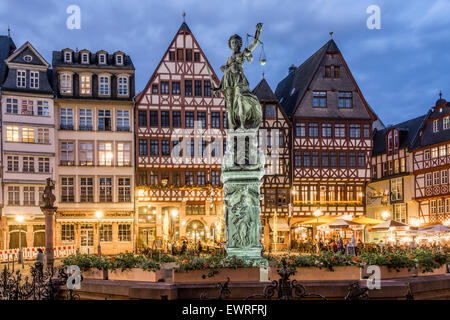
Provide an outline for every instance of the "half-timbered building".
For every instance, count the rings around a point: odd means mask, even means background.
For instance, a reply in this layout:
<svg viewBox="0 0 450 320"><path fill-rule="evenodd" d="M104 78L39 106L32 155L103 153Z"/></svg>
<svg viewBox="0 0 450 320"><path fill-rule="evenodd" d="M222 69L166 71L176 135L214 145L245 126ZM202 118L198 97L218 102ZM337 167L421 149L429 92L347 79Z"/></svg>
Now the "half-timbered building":
<svg viewBox="0 0 450 320"><path fill-rule="evenodd" d="M293 166L293 207L291 227L306 218L312 218L314 214L335 217L351 216L355 217L364 215L366 211L364 202L365 188L371 174L372 124L378 118L368 105L335 41L331 39L300 66L289 67L289 73L278 85L275 93L293 126L292 152Z"/></svg>
<svg viewBox="0 0 450 320"><path fill-rule="evenodd" d="M440 222L448 224L450 215L450 187L449 183L450 155L450 104L444 99L440 98L435 104L425 117L417 135L412 149L413 159L413 168L415 180L414 187L415 200L418 202L418 208L420 223L423 224Z"/></svg>
<svg viewBox="0 0 450 320"><path fill-rule="evenodd" d="M183 22L144 89L136 98L135 104L136 122L136 177L137 181L136 200L136 211L138 226L138 247L160 245L155 240L168 241L172 242L187 238L192 242L217 240L223 237L223 217L222 194L220 183L220 167L225 138L225 115L224 100L221 96L215 97L212 90L209 73L217 86L219 81L199 44L187 24Z"/></svg>
<svg viewBox="0 0 450 320"><path fill-rule="evenodd" d="M264 77L255 88L253 92L259 99L262 109L262 120L259 131L260 139L260 146L267 147L266 160L266 173L263 179L263 184L261 188L261 193L263 197L261 204L262 228L263 243L268 246L283 248L287 247L289 236L289 223L288 218L291 205L291 151L291 124L284 110Z"/></svg>

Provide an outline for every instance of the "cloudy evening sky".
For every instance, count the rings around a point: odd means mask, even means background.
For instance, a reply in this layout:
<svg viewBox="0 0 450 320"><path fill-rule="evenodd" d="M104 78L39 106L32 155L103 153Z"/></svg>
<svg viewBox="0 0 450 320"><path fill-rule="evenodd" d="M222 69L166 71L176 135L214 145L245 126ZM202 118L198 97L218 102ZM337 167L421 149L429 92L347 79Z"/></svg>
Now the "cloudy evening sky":
<svg viewBox="0 0 450 320"><path fill-rule="evenodd" d="M186 21L216 71L221 76L219 68L229 54L227 42L229 36L236 32L245 38L246 33L253 34L257 22L264 22L262 37L268 62L264 67L258 65L259 47L255 53L255 61L245 67L252 88L257 84L263 71L273 90L281 79L285 77L291 64L299 65L327 41L331 31L366 99L385 124L395 123L424 114L434 103L441 89L445 98L450 99L450 1L446 0L270 0L129 0L125 1L107 0L52 0L33 1L29 0L0 0L0 34L6 34L9 24L14 42L18 47L29 40L51 64L51 51L69 47L95 51L102 49L112 52L120 50L130 55L136 68L136 82L137 92L142 90L182 22L182 12L186 10ZM67 8L71 3L81 7L81 30L70 30L66 28ZM381 30L369 30L365 23L369 16L366 12L369 5L378 5L381 9Z"/></svg>

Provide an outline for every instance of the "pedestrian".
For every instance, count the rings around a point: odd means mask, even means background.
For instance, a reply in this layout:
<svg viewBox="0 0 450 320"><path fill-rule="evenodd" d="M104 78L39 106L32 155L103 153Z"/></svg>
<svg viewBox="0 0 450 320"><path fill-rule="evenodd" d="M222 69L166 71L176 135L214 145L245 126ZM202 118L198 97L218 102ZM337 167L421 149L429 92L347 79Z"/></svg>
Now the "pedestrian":
<svg viewBox="0 0 450 320"><path fill-rule="evenodd" d="M344 246L342 237L340 237L337 244L337 250L341 252L342 253L344 253Z"/></svg>
<svg viewBox="0 0 450 320"><path fill-rule="evenodd" d="M202 251L202 246L200 241L198 244L198 252L201 253Z"/></svg>
<svg viewBox="0 0 450 320"><path fill-rule="evenodd" d="M180 250L180 255L182 255L186 252L187 246L186 241L183 241L183 243Z"/></svg>
<svg viewBox="0 0 450 320"><path fill-rule="evenodd" d="M38 252L36 256L35 265L35 267L39 273L40 274L42 275L43 274L44 256L43 252L41 248L38 248Z"/></svg>

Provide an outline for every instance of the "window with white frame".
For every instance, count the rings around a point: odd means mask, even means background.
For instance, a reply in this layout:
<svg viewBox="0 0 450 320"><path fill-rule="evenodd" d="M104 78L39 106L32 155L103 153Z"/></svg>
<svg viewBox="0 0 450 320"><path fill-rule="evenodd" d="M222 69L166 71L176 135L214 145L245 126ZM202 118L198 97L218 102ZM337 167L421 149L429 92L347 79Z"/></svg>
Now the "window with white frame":
<svg viewBox="0 0 450 320"><path fill-rule="evenodd" d="M19 127L17 126L6 125L6 141L9 142L18 142L20 141L19 132Z"/></svg>
<svg viewBox="0 0 450 320"><path fill-rule="evenodd" d="M17 70L16 75L16 81L17 87L26 87L26 71L24 70Z"/></svg>
<svg viewBox="0 0 450 320"><path fill-rule="evenodd" d="M67 130L73 130L73 109L69 108L61 108L60 111L60 129Z"/></svg>
<svg viewBox="0 0 450 320"><path fill-rule="evenodd" d="M435 185L439 185L440 183L440 173L438 170L437 172L433 172L433 184Z"/></svg>
<svg viewBox="0 0 450 320"><path fill-rule="evenodd" d="M99 61L99 64L106 64L106 55L104 54L99 54L99 59L98 57Z"/></svg>
<svg viewBox="0 0 450 320"><path fill-rule="evenodd" d="M109 95L109 77L107 76L100 76L99 79L99 94L102 95Z"/></svg>
<svg viewBox="0 0 450 320"><path fill-rule="evenodd" d="M130 114L129 110L117 110L116 113L116 130L119 131L130 131Z"/></svg>
<svg viewBox="0 0 450 320"><path fill-rule="evenodd" d="M91 76L89 75L81 75L80 80L81 88L80 93L83 94L91 94Z"/></svg>
<svg viewBox="0 0 450 320"><path fill-rule="evenodd" d="M431 200L430 203L430 210L431 214L436 214L437 210L437 205L436 200Z"/></svg>
<svg viewBox="0 0 450 320"><path fill-rule="evenodd" d="M118 181L118 202L130 202L131 200L131 189L130 178L119 178Z"/></svg>
<svg viewBox="0 0 450 320"><path fill-rule="evenodd" d="M37 89L39 88L39 72L37 71L30 71L30 88Z"/></svg>
<svg viewBox="0 0 450 320"><path fill-rule="evenodd" d="M117 55L116 56L116 65L123 65L123 55L119 54Z"/></svg>
<svg viewBox="0 0 450 320"><path fill-rule="evenodd" d="M24 186L23 189L23 196L24 198L23 205L27 206L34 206L35 204L35 187L28 186Z"/></svg>
<svg viewBox="0 0 450 320"><path fill-rule="evenodd" d="M79 151L79 158L80 166L92 166L94 163L94 143L92 142L80 142Z"/></svg>
<svg viewBox="0 0 450 320"><path fill-rule="evenodd" d="M112 119L111 110L106 110L108 109L104 110L98 110L98 126L97 130L100 131L112 131Z"/></svg>
<svg viewBox="0 0 450 320"><path fill-rule="evenodd" d="M426 176L426 187L429 187L433 185L433 180L432 173L427 173Z"/></svg>
<svg viewBox="0 0 450 320"><path fill-rule="evenodd" d="M18 186L8 186L8 204L11 205L20 205L20 187Z"/></svg>
<svg viewBox="0 0 450 320"><path fill-rule="evenodd" d="M402 178L398 178L396 179L392 179L391 182L391 201L399 201L403 199L403 180Z"/></svg>
<svg viewBox="0 0 450 320"><path fill-rule="evenodd" d="M22 142L29 143L33 143L35 142L34 129L35 128L29 127L22 127Z"/></svg>
<svg viewBox="0 0 450 320"><path fill-rule="evenodd" d="M37 131L38 135L37 136L37 141L38 143L42 143L46 144L50 143L49 134L49 128L38 128Z"/></svg>
<svg viewBox="0 0 450 320"><path fill-rule="evenodd" d="M63 224L61 227L61 240L64 242L73 242L75 239L75 228L74 224Z"/></svg>
<svg viewBox="0 0 450 320"><path fill-rule="evenodd" d="M119 77L117 81L118 81L118 95L121 96L128 96L128 77L122 76L120 77Z"/></svg>
<svg viewBox="0 0 450 320"><path fill-rule="evenodd" d="M94 178L90 177L81 177L80 180L80 202L94 202Z"/></svg>
<svg viewBox="0 0 450 320"><path fill-rule="evenodd" d="M60 92L64 94L71 94L72 92L72 76L69 74L61 74L60 77Z"/></svg>
<svg viewBox="0 0 450 320"><path fill-rule="evenodd" d="M92 109L79 108L79 130L88 131L94 130L93 129L93 113Z"/></svg>
<svg viewBox="0 0 450 320"><path fill-rule="evenodd" d="M112 142L100 142L98 145L98 165L103 166L112 166L113 162Z"/></svg>
<svg viewBox="0 0 450 320"><path fill-rule="evenodd" d="M407 215L406 204L402 203L400 204L395 204L394 207L394 220L397 221L405 223L407 223Z"/></svg>
<svg viewBox="0 0 450 320"><path fill-rule="evenodd" d="M75 188L74 183L74 178L72 177L62 177L61 180L61 202L74 202L75 198L74 193L75 195L74 188Z"/></svg>
<svg viewBox="0 0 450 320"><path fill-rule="evenodd" d="M120 142L117 145L117 165L120 166L130 166L131 162L131 160L130 143L126 143Z"/></svg>
<svg viewBox="0 0 450 320"><path fill-rule="evenodd" d="M72 56L71 52L64 52L64 62L68 63L72 62Z"/></svg>
<svg viewBox="0 0 450 320"><path fill-rule="evenodd" d="M50 171L50 158L44 157L39 157L38 160L38 172L41 173L49 173Z"/></svg>
<svg viewBox="0 0 450 320"><path fill-rule="evenodd" d="M64 141L66 142L61 142L60 153L61 160L61 165L74 165L75 158L74 151L74 142L68 141Z"/></svg>
<svg viewBox="0 0 450 320"><path fill-rule="evenodd" d="M443 118L443 130L445 130L449 129L450 125L450 117L448 116L447 116Z"/></svg>
<svg viewBox="0 0 450 320"><path fill-rule="evenodd" d="M43 101L39 100L38 102L37 100L38 114L40 116L49 116L49 110L48 101Z"/></svg>
<svg viewBox="0 0 450 320"><path fill-rule="evenodd" d="M431 158L435 158L439 157L438 148L439 147L434 147L436 148L432 148L431 151Z"/></svg>
<svg viewBox="0 0 450 320"><path fill-rule="evenodd" d="M18 114L18 99L7 98L6 101L6 112L12 114Z"/></svg>
<svg viewBox="0 0 450 320"><path fill-rule="evenodd" d="M131 241L131 225L129 224L119 224L118 227L118 231L119 241L123 242L127 242Z"/></svg>
<svg viewBox="0 0 450 320"><path fill-rule="evenodd" d="M34 105L33 100L23 99L22 102L21 114L24 115L33 115L33 107Z"/></svg>
<svg viewBox="0 0 450 320"><path fill-rule="evenodd" d="M445 204L443 199L438 199L437 202L437 213L440 214L444 213L445 211L445 206L444 206Z"/></svg>
<svg viewBox="0 0 450 320"><path fill-rule="evenodd" d="M34 157L23 157L22 166L22 172L35 172L34 167Z"/></svg>
<svg viewBox="0 0 450 320"><path fill-rule="evenodd" d="M85 52L83 52L81 58L82 56L81 62L84 64L88 64L89 62L89 54Z"/></svg>
<svg viewBox="0 0 450 320"><path fill-rule="evenodd" d="M110 177L100 177L99 180L99 202L112 202L112 178Z"/></svg>
<svg viewBox="0 0 450 320"><path fill-rule="evenodd" d="M112 224L101 224L99 228L100 240L102 242L111 242L112 240Z"/></svg>
<svg viewBox="0 0 450 320"><path fill-rule="evenodd" d="M438 120L434 120L433 123L433 133L435 133L439 131L439 125L438 127L439 123L439 120L437 119Z"/></svg>
<svg viewBox="0 0 450 320"><path fill-rule="evenodd" d="M425 150L424 153L424 160L429 160L431 156L431 151L429 150Z"/></svg>
<svg viewBox="0 0 450 320"><path fill-rule="evenodd" d="M448 171L446 170L442 170L441 173L441 184L448 184Z"/></svg>
<svg viewBox="0 0 450 320"><path fill-rule="evenodd" d="M19 170L19 157L17 156L7 156L7 171L10 172L18 172Z"/></svg>
<svg viewBox="0 0 450 320"><path fill-rule="evenodd" d="M446 152L447 150L446 145L443 145L439 147L439 155L440 157L444 157L446 156Z"/></svg>

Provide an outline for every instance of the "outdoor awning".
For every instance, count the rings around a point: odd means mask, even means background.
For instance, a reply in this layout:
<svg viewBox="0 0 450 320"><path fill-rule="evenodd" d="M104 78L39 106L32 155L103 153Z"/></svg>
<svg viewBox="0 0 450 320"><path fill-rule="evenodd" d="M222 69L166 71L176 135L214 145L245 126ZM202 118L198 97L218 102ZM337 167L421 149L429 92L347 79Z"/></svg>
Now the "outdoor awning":
<svg viewBox="0 0 450 320"><path fill-rule="evenodd" d="M320 216L322 217L309 219L299 223L297 224L302 225L319 225L332 222L336 220L337 219L336 217L322 216Z"/></svg>
<svg viewBox="0 0 450 320"><path fill-rule="evenodd" d="M358 224L369 225L376 225L380 224L384 222L383 220L376 219L365 217L361 217L353 220L355 222L360 223Z"/></svg>
<svg viewBox="0 0 450 320"><path fill-rule="evenodd" d="M277 222L277 232L286 232L290 231L290 230L289 226L285 220L278 219ZM274 230L274 223L273 221L269 221L270 228L273 232Z"/></svg>
<svg viewBox="0 0 450 320"><path fill-rule="evenodd" d="M372 231L379 231L398 230L402 230L409 229L409 225L408 225L404 223L393 220L388 220L371 228Z"/></svg>

